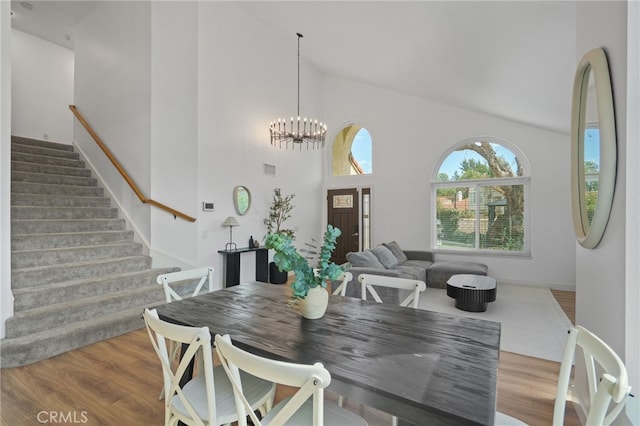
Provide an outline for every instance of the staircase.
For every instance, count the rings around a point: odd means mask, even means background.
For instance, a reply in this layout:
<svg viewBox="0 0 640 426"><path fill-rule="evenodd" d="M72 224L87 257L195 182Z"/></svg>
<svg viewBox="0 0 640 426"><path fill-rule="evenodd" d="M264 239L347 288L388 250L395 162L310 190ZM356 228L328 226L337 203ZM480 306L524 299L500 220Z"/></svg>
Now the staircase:
<svg viewBox="0 0 640 426"><path fill-rule="evenodd" d="M125 221L118 218L118 210L110 206L110 201L79 157L72 146L12 136L11 209L11 285L14 298L14 316L6 321L6 338L0 341L0 366L4 368L28 364L143 327L141 315L144 307L164 302L164 291L155 281L157 275L178 269L151 269L151 258L143 254L143 246L135 242L133 232L125 229Z"/></svg>

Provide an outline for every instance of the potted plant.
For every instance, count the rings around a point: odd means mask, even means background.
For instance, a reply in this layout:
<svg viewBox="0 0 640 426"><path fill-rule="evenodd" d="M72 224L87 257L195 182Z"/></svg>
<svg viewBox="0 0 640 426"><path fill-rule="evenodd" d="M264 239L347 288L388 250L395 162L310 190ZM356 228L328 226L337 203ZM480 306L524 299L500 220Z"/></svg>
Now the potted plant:
<svg viewBox="0 0 640 426"><path fill-rule="evenodd" d="M290 229L286 229L282 227L283 223L291 217L290 211L294 208L292 201L296 194L290 194L283 197L279 188L275 188L272 203L269 212L269 217L263 221L267 228L267 234L279 234L286 235L293 239L295 238L294 231ZM269 281L275 284L284 284L287 280L287 270L279 269L274 262L270 262Z"/></svg>
<svg viewBox="0 0 640 426"><path fill-rule="evenodd" d="M340 266L330 261L331 255L336 246L336 240L341 234L341 230L329 224L323 238L323 243L318 253L316 244L306 243L307 249L303 249L299 252L293 244L291 236L283 233L268 234L265 240L265 247L275 250L274 263L282 270L293 271L295 275L295 280L291 285L293 292L293 298L289 305L300 304L302 313L305 318L314 319L321 317L324 313L328 304L327 280L337 280L344 272ZM314 260L317 254L317 262L316 266L311 266L310 261ZM305 253L306 257L299 253Z"/></svg>

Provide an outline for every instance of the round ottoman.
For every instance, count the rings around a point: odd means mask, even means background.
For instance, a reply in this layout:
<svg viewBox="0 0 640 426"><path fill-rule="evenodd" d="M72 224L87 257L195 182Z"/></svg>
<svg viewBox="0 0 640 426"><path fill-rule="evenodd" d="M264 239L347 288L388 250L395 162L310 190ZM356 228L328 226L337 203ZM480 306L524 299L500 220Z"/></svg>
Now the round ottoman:
<svg viewBox="0 0 640 426"><path fill-rule="evenodd" d="M486 311L488 302L492 302L496 300L497 287L495 278L480 275L466 274L458 274L452 276L447 283L447 295L455 299L455 307L458 309L471 312L482 312Z"/></svg>

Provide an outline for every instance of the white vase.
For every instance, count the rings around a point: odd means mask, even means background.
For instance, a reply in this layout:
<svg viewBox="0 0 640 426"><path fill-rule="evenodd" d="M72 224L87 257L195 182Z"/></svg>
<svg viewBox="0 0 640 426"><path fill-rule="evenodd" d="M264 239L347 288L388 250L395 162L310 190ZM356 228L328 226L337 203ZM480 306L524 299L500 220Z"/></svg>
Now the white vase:
<svg viewBox="0 0 640 426"><path fill-rule="evenodd" d="M300 300L299 304L302 316L307 319L317 319L322 317L327 309L329 296L327 290L320 286L309 289L308 293L305 299Z"/></svg>

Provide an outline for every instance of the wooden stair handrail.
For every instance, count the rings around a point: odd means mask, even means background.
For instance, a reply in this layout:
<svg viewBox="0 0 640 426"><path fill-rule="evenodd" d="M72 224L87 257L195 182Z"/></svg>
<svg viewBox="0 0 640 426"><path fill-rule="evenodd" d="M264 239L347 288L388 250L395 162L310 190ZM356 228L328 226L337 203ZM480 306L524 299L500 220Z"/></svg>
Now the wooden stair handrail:
<svg viewBox="0 0 640 426"><path fill-rule="evenodd" d="M178 217L191 222L195 222L196 219L183 213L154 200L146 198L130 176L92 128L80 113L75 105L69 105L69 108L101 149L128 184L143 204L149 204L168 212L174 216L174 218Z"/></svg>

